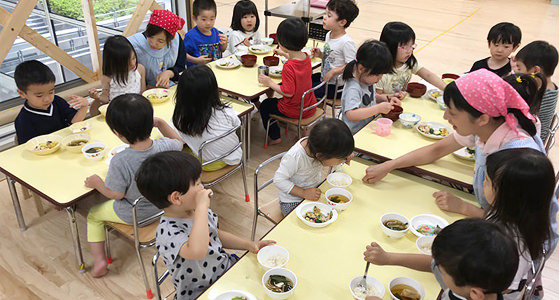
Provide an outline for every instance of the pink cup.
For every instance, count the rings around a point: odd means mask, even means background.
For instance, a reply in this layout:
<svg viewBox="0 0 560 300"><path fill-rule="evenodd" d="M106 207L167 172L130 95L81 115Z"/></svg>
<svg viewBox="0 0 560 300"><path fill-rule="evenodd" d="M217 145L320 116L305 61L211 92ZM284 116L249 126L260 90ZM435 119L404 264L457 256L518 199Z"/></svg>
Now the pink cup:
<svg viewBox="0 0 560 300"><path fill-rule="evenodd" d="M391 129L391 128L393 121L387 118L380 118L375 121L372 121L370 127L371 125L372 130L378 135L382 137L386 137L386 136L390 135Z"/></svg>

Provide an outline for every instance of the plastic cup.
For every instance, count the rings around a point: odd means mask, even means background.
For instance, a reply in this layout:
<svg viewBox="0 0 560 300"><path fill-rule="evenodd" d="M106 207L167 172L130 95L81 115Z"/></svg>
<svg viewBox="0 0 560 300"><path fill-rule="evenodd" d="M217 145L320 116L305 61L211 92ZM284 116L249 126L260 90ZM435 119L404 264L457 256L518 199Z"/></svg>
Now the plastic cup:
<svg viewBox="0 0 560 300"><path fill-rule="evenodd" d="M379 118L371 123L372 128L377 135L383 137L390 135L392 125L393 121L387 118Z"/></svg>

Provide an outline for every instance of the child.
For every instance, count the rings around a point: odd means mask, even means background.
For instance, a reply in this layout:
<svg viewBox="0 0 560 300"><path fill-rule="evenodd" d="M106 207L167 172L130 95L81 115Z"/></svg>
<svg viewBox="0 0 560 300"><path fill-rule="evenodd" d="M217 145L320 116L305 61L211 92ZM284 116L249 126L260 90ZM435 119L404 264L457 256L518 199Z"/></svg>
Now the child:
<svg viewBox="0 0 560 300"><path fill-rule="evenodd" d="M312 48L312 54L313 56L322 58L321 73L317 73L313 74L313 87L324 81L328 81L327 92L328 90L327 99L335 99L336 78L343 73L345 65L356 58L356 44L346 32L346 30L359 14L359 9L353 0L330 0L327 4L325 15L323 18L323 28L330 31L326 34L323 52L318 48ZM316 98L322 98L325 92L324 86L315 91ZM340 81L339 86L344 85ZM341 98L338 94L336 98Z"/></svg>
<svg viewBox="0 0 560 300"><path fill-rule="evenodd" d="M122 94L129 93L141 94L146 89L145 78L145 69L142 64L138 64L135 51L128 39L121 35L117 35L108 38L104 44L103 55L103 75L101 81L103 91L100 95L95 88L89 91L89 96L95 100L92 104L92 109L102 104L107 104L109 101Z"/></svg>
<svg viewBox="0 0 560 300"><path fill-rule="evenodd" d="M503 77L504 81L510 84L527 103L529 107L529 111L535 118L535 125L538 137L540 136L541 130L541 124L538 115L541 105L542 98L546 88L546 78L541 72L536 74L513 74Z"/></svg>
<svg viewBox="0 0 560 300"><path fill-rule="evenodd" d="M312 70L310 57L300 50L306 45L308 38L308 34L306 24L299 18L292 17L284 20L280 23L277 29L277 36L279 49L275 49L274 52L288 58L283 67L282 78L282 85L277 84L268 76L261 74L258 78L259 83L271 88L274 91L282 95L282 98L269 98L264 100L260 106L260 113L262 118L262 122L265 130L271 114L282 116L295 119L299 118L300 112L302 95L308 90L312 88L312 82L311 78ZM271 138L270 145L278 144L281 142L279 126L275 123L270 125L268 136ZM316 103L316 99L314 93L308 93L304 102L304 107L308 107ZM315 114L316 109L314 108L303 112L303 118L308 118Z"/></svg>
<svg viewBox="0 0 560 300"><path fill-rule="evenodd" d="M88 102L85 98L72 95L70 101L66 101L60 97L55 95L55 76L49 67L36 60L31 60L19 64L15 70L14 77L18 94L26 100L23 107L16 118L15 122L15 126L18 144L22 144L37 136L48 134L57 131L77 122L84 120L88 109Z"/></svg>
<svg viewBox="0 0 560 300"><path fill-rule="evenodd" d="M491 28L487 36L488 46L491 56L475 62L469 72L471 72L483 68L493 72L502 78L511 72L511 68L509 56L518 48L521 41L521 36L522 36L520 28L513 24L507 22L503 22L495 25Z"/></svg>
<svg viewBox="0 0 560 300"><path fill-rule="evenodd" d="M378 96L388 98L395 97L402 100L406 95L406 84L411 81L412 74L416 74L431 84L442 90L445 88L446 84L435 74L419 64L413 53L416 46L415 41L415 34L412 28L406 24L401 22L389 22L384 26L379 39L386 44L393 57L393 73L389 74L384 74L376 87Z"/></svg>
<svg viewBox="0 0 560 300"><path fill-rule="evenodd" d="M390 52L384 44L378 41L370 40L361 45L357 52L356 59L347 64L344 71L343 78L346 82L342 94L342 119L353 134L372 121L375 116L380 113L387 113L392 110L394 104L398 105L401 101L394 97L387 103L387 98L375 95L375 85L385 73L391 72L392 68L392 58ZM377 104L376 98L382 103Z"/></svg>
<svg viewBox="0 0 560 300"><path fill-rule="evenodd" d="M172 120L175 127L184 143L186 143L194 155L198 156L200 146L203 142L221 135L237 126L241 123L235 111L228 105L221 101L215 76L210 68L204 65L197 65L186 70L179 79L177 90L175 97L176 103ZM205 148L202 159L206 161L211 160L225 153L240 142L235 132L210 144ZM226 157L221 161L217 161L203 167L204 171L214 171L229 165L236 165L241 161L242 151L239 147L237 150Z"/></svg>
<svg viewBox="0 0 560 300"><path fill-rule="evenodd" d="M226 253L223 248L246 250L257 253L262 247L276 243L270 240L263 240L255 242L243 239L225 231L218 229L218 216L210 210L210 199L212 191L204 188L200 181L201 171L201 165L193 156L183 152L170 151L156 154L146 159L139 168L136 177L138 187L142 194L157 207L164 210L164 214L161 218L156 237L156 246L171 274L178 299L194 299L216 280L239 259L236 255Z"/></svg>
<svg viewBox="0 0 560 300"><path fill-rule="evenodd" d="M281 210L284 217L292 210L304 199L316 201L321 197L321 190L316 188L321 182L321 171L323 166L330 167L345 163L349 164L353 157L354 141L353 137L347 126L342 121L335 119L330 118L320 121L311 131L309 137L300 139L283 157L278 169L275 174L273 181L278 189Z"/></svg>
<svg viewBox="0 0 560 300"><path fill-rule="evenodd" d="M113 200L106 201L92 207L87 215L87 234L94 260L94 264L92 272L92 277L102 277L108 272L105 250L105 230L104 225L106 221L121 223L132 224L132 203L141 196L133 177L143 160L154 153L171 150L182 150L182 143L178 135L166 122L161 119L153 117L153 109L151 103L141 95L135 94L123 94L112 100L107 108L106 121L109 127L121 141L130 145L124 150L116 154L112 159L104 182L99 175L93 175L85 178L85 185L96 190L106 197ZM139 221L157 213L158 209L146 201L139 203L137 208ZM154 140L150 139L150 135L154 126L166 137Z"/></svg>
<svg viewBox="0 0 560 300"><path fill-rule="evenodd" d="M214 60L221 58L222 54L227 48L228 41L226 36L218 31L214 26L217 12L216 3L212 0L195 0L193 3L193 15L195 19L196 26L190 30L185 35L184 42L187 54L187 68L198 64L205 64Z"/></svg>
<svg viewBox="0 0 560 300"><path fill-rule="evenodd" d="M558 87L552 80L552 76L558 63L558 51L554 46L544 41L534 41L522 48L515 57L515 72L528 74L537 73L541 73L545 75L547 79L546 86L547 88L542 98L540 109L538 115L542 125L540 137L544 141L549 134L550 125L556 109L556 105L558 101Z"/></svg>
<svg viewBox="0 0 560 300"><path fill-rule="evenodd" d="M239 0L234 7L231 25L232 31L229 36L228 43L228 51L233 54L237 51L239 46L250 46L252 43L257 44L261 44L261 36L258 30L260 22L256 5L250 0Z"/></svg>

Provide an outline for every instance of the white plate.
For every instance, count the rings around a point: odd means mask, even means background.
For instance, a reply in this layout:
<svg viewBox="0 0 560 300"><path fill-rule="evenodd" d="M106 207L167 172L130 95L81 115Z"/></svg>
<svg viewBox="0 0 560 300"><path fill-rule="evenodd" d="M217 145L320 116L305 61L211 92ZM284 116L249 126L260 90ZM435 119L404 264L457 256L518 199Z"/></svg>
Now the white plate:
<svg viewBox="0 0 560 300"><path fill-rule="evenodd" d="M230 300L235 297L240 297L244 296L245 297L249 300L257 300L257 298L252 294L248 292L239 290L231 290L229 291L223 292L217 295L216 297L212 298L212 300Z"/></svg>
<svg viewBox="0 0 560 300"><path fill-rule="evenodd" d="M220 68L227 69L231 69L239 67L241 64L241 62L240 61L236 59L231 57L226 57L228 58L222 58L215 61L215 65Z"/></svg>
<svg viewBox="0 0 560 300"><path fill-rule="evenodd" d="M273 49L269 46L263 45L253 45L248 48L248 50L251 52L255 54L264 54L269 52Z"/></svg>
<svg viewBox="0 0 560 300"><path fill-rule="evenodd" d="M475 161L474 154L475 153L471 154L467 151L467 147L464 147L452 153L456 156L462 159L468 160L471 161Z"/></svg>
<svg viewBox="0 0 560 300"><path fill-rule="evenodd" d="M438 226L442 229L448 225L450 224L444 219L436 215L428 214L422 214L414 217L410 220L410 228L409 230L419 237L426 236L428 236L417 231L416 228L419 226L424 224L429 225L434 227Z"/></svg>
<svg viewBox="0 0 560 300"><path fill-rule="evenodd" d="M419 122L416 126L417 131L421 134L429 138L436 139L442 139L453 132L451 128L450 127L440 123L436 122ZM426 125L434 129L443 129L443 128L447 130L448 134L444 136L443 135L439 135L428 133L426 133L419 129L424 125Z"/></svg>
<svg viewBox="0 0 560 300"><path fill-rule="evenodd" d="M168 89L160 88L154 88L145 91L142 94L142 96L146 97L152 104L157 103L161 103L166 101L170 99L169 94L170 93Z"/></svg>
<svg viewBox="0 0 560 300"><path fill-rule="evenodd" d="M426 94L430 100L437 101L437 96L442 96L443 94L443 92L441 90L437 89L429 89ZM433 96L432 94L436 92L440 93L438 94L440 95Z"/></svg>
<svg viewBox="0 0 560 300"><path fill-rule="evenodd" d="M273 67L269 67L269 73L270 77L272 77L281 78L282 74L282 71L283 67L281 66L271 66Z"/></svg>
<svg viewBox="0 0 560 300"><path fill-rule="evenodd" d="M105 162L108 165L110 165L110 162L113 156L114 156L118 153L129 147L129 145L127 144L122 144L120 145L115 147L110 150L108 154L108 157Z"/></svg>
<svg viewBox="0 0 560 300"><path fill-rule="evenodd" d="M338 215L337 210L332 207L326 204L313 201L314 202L309 202L301 204L297 207L295 212L300 220L307 225L311 227L324 227L332 223L337 219ZM326 222L322 223L315 223L305 220L304 216L307 211L312 210L315 205L320 209L323 214L327 214L332 211L333 214L331 219Z"/></svg>

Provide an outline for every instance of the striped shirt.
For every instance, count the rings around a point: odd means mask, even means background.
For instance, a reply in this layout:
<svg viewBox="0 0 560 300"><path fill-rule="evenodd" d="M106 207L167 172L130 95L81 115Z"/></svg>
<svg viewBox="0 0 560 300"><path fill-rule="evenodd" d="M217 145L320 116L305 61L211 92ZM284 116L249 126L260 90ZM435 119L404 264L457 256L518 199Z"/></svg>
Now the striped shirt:
<svg viewBox="0 0 560 300"><path fill-rule="evenodd" d="M558 88L555 84L555 89L549 89L547 88L543 96L540 109L538 116L540 120L542 125L541 130L541 138L544 142L550 131L550 126L556 109L556 105L558 100Z"/></svg>

